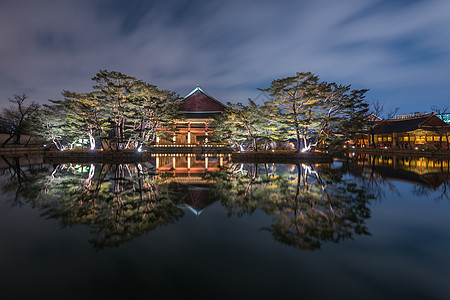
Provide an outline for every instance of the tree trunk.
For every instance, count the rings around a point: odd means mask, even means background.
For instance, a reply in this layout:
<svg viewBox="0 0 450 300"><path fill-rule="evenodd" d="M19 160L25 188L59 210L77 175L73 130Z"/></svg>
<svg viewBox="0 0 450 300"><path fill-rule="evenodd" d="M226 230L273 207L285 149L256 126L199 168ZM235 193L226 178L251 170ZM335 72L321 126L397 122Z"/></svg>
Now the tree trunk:
<svg viewBox="0 0 450 300"><path fill-rule="evenodd" d="M296 129L297 142L297 146L296 153L300 153L301 146L301 142L300 133L298 129Z"/></svg>

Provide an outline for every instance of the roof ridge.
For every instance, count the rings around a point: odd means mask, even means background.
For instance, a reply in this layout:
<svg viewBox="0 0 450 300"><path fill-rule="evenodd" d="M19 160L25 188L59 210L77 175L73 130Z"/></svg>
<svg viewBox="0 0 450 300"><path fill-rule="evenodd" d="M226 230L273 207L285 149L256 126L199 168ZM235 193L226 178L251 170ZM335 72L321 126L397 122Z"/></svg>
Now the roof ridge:
<svg viewBox="0 0 450 300"><path fill-rule="evenodd" d="M381 121L388 121L392 122L401 121L405 121L417 119L422 118L428 118L433 117L431 116L435 114L433 113L428 113L430 114L426 114L419 116L418 116L407 118L391 119L384 119Z"/></svg>
<svg viewBox="0 0 450 300"><path fill-rule="evenodd" d="M202 93L206 96L212 100L216 102L222 106L226 108L226 105L224 104L220 101L215 98L207 93L197 84L197 87L193 90L187 95L184 98L184 100L196 93L198 91Z"/></svg>

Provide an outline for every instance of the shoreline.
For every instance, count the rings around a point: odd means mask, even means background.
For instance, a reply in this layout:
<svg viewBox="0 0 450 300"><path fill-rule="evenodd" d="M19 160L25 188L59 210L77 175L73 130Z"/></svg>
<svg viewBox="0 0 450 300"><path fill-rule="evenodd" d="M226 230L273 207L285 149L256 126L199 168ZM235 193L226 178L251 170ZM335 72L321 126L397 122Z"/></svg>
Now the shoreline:
<svg viewBox="0 0 450 300"><path fill-rule="evenodd" d="M358 148L346 149L342 152L333 152L329 153L317 152L296 153L295 151L278 150L272 151L245 152L233 151L225 147L154 147L141 152L127 150L119 151L106 151L96 150L92 151L87 149L79 150L68 150L64 151L50 150L40 147L16 147L0 148L0 155L5 156L38 155L42 155L44 159L48 161L61 160L68 161L72 160L77 161L93 162L112 161L125 161L129 162L140 161L147 161L161 154L172 156L173 155L204 155L212 157L217 156L229 157L234 162L290 162L314 161L317 162L330 162L336 157L349 157L364 154L380 156L407 157L421 157L441 159L450 159L450 150L419 150Z"/></svg>

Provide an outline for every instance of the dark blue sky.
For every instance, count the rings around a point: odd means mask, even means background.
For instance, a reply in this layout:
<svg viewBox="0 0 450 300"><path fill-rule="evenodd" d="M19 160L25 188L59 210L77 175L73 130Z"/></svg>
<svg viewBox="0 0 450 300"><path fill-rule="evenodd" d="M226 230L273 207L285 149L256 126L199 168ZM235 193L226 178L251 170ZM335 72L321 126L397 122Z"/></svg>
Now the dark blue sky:
<svg viewBox="0 0 450 300"><path fill-rule="evenodd" d="M400 112L429 111L432 105L442 107L450 105L450 0L381 0L239 1L123 1L93 0L89 1L11 0L0 0L0 105L6 106L8 97L24 92L39 102L61 98L60 93L63 89L81 92L91 90L91 79L99 69L115 70L135 76L159 87L175 91L184 96L199 84L206 91L224 102L243 102L258 95L257 88L266 88L273 79L291 76L296 72L311 71L326 81L352 85L354 89L368 88L367 100L379 100L387 109L400 106Z"/></svg>

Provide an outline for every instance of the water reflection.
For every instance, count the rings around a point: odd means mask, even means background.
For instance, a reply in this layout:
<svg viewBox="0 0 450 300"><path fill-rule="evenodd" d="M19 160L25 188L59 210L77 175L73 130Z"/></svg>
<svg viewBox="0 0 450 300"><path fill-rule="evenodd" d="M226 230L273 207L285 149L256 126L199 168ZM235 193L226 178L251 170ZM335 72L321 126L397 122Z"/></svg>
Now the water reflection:
<svg viewBox="0 0 450 300"><path fill-rule="evenodd" d="M412 190L413 194L424 196L432 194L436 194L434 200L440 200L445 199L450 201L450 196L448 186L450 179L450 161L433 158L429 158L421 157L417 158L397 156L374 156L361 154L352 158L347 167L354 175L362 178L364 186L369 186L375 188L377 192L377 198L384 198L383 191L386 186L390 192L401 195L392 182L397 181L406 182L412 185Z"/></svg>
<svg viewBox="0 0 450 300"><path fill-rule="evenodd" d="M229 216L245 217L262 211L265 225L259 229L270 233L274 240L293 247L310 250L319 249L324 242L336 243L362 235L370 235L366 222L371 217L370 204L373 200L381 197L385 186L391 184L392 180L400 180L412 183L416 193L423 195L436 190L440 191L440 198L448 198L447 190L449 161L436 161L421 159L361 156L338 161L332 164L233 164L223 157L168 155L155 157L150 162L131 164L93 164L79 163L47 164L29 157L1 157L2 190L9 195L11 205L22 205L26 203L39 210L44 218L57 219L62 228L82 224L90 229L91 237L89 241L94 248L115 247L156 228L176 223L189 211L200 217L207 206L219 199Z"/></svg>
<svg viewBox="0 0 450 300"><path fill-rule="evenodd" d="M330 164L322 165L309 165L305 164L287 165L235 164L226 175L218 176L216 191L222 199L222 204L227 210L229 215L243 216L259 210L271 217L271 223L261 229L270 232L274 239L284 244L299 248L312 250L320 248L322 242L339 242L346 239L351 239L354 235L369 234L365 222L370 216L369 201L375 198L370 190L357 183L357 178L346 176L346 170L342 168L332 168Z"/></svg>

